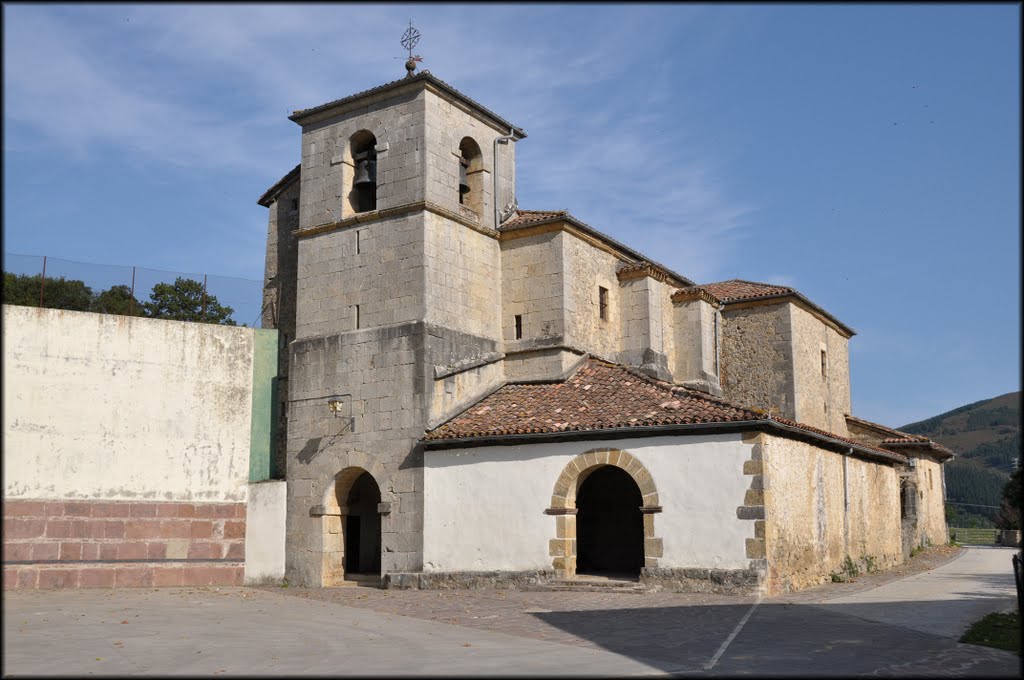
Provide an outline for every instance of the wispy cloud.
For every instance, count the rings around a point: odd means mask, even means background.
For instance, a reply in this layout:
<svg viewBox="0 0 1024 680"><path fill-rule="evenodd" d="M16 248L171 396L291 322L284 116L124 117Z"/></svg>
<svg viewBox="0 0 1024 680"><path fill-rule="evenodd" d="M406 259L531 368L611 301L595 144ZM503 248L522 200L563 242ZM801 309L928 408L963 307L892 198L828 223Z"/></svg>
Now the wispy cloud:
<svg viewBox="0 0 1024 680"><path fill-rule="evenodd" d="M664 254L665 263L696 279L711 278L727 256L734 235L754 209L730 196L727 171L677 112L675 87L685 76L685 63L703 55L679 51L687 32L702 33L700 8L613 8L601 13L575 12L562 7L501 6L474 8L360 5L119 5L77 8L15 7L8 15L5 82L7 119L34 127L39 139L84 157L97 149L114 148L142 160L194 168L247 171L260 168L267 178L275 178L297 158L297 131L284 120L285 114L397 78L403 73L398 36L410 13L417 14L426 68L531 133L519 150L520 203L525 207L570 209L582 219L642 251Z"/></svg>

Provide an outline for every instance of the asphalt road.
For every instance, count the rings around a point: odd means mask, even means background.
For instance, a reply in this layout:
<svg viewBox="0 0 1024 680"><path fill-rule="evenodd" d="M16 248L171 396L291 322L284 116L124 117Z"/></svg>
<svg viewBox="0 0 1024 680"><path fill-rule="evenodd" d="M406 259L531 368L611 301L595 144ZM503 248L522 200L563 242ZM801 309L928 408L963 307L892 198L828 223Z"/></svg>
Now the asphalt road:
<svg viewBox="0 0 1024 680"><path fill-rule="evenodd" d="M1021 676L1019 656L955 641L965 628L984 614L1016 606L1009 548L970 548L959 558L935 569L859 592L801 594L758 601L753 598L646 594L447 592L401 592L349 588L339 599L332 593L240 588L178 588L4 593L3 675L409 675L740 675ZM444 607L451 612L443 622L436 613Z"/></svg>

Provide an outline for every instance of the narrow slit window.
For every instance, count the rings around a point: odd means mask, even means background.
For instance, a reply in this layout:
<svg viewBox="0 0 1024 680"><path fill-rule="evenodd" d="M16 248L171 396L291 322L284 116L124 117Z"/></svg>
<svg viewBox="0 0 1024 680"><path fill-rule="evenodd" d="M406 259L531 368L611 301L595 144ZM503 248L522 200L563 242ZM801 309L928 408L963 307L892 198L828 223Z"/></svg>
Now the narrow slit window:
<svg viewBox="0 0 1024 680"><path fill-rule="evenodd" d="M360 306L355 304L354 309L355 328L358 329L361 327L360 310Z"/></svg>
<svg viewBox="0 0 1024 680"><path fill-rule="evenodd" d="M599 286L599 314L601 320L608 320L608 289Z"/></svg>
<svg viewBox="0 0 1024 680"><path fill-rule="evenodd" d="M361 254L361 236L362 230L358 230L354 233L356 233L356 254Z"/></svg>
<svg viewBox="0 0 1024 680"><path fill-rule="evenodd" d="M822 349L820 354L821 360L821 373L822 377L827 377L827 354L826 350Z"/></svg>
<svg viewBox="0 0 1024 680"><path fill-rule="evenodd" d="M515 315L514 319L515 323L515 339L522 339L522 315Z"/></svg>

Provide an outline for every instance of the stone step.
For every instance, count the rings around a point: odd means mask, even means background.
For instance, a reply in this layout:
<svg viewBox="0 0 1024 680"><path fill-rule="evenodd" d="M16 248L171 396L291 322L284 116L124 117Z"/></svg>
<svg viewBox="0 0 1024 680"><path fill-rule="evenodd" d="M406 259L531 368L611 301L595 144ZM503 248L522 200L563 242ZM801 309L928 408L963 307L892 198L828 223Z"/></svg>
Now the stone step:
<svg viewBox="0 0 1024 680"><path fill-rule="evenodd" d="M537 587L538 590L553 591L599 592L647 593L647 588L636 580L588 578L578 578L576 579L559 579L550 581Z"/></svg>

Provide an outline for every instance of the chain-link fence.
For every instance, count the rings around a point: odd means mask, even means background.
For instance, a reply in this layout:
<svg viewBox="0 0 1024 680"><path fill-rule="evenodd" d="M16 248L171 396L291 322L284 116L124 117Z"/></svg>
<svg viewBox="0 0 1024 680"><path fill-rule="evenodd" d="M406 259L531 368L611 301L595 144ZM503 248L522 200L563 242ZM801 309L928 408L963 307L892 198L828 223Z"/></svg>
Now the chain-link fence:
<svg viewBox="0 0 1024 680"><path fill-rule="evenodd" d="M263 281L224 276L179 272L132 266L86 263L46 256L25 255L5 252L3 256L4 283L3 303L181 320L242 325L257 327L261 324Z"/></svg>

